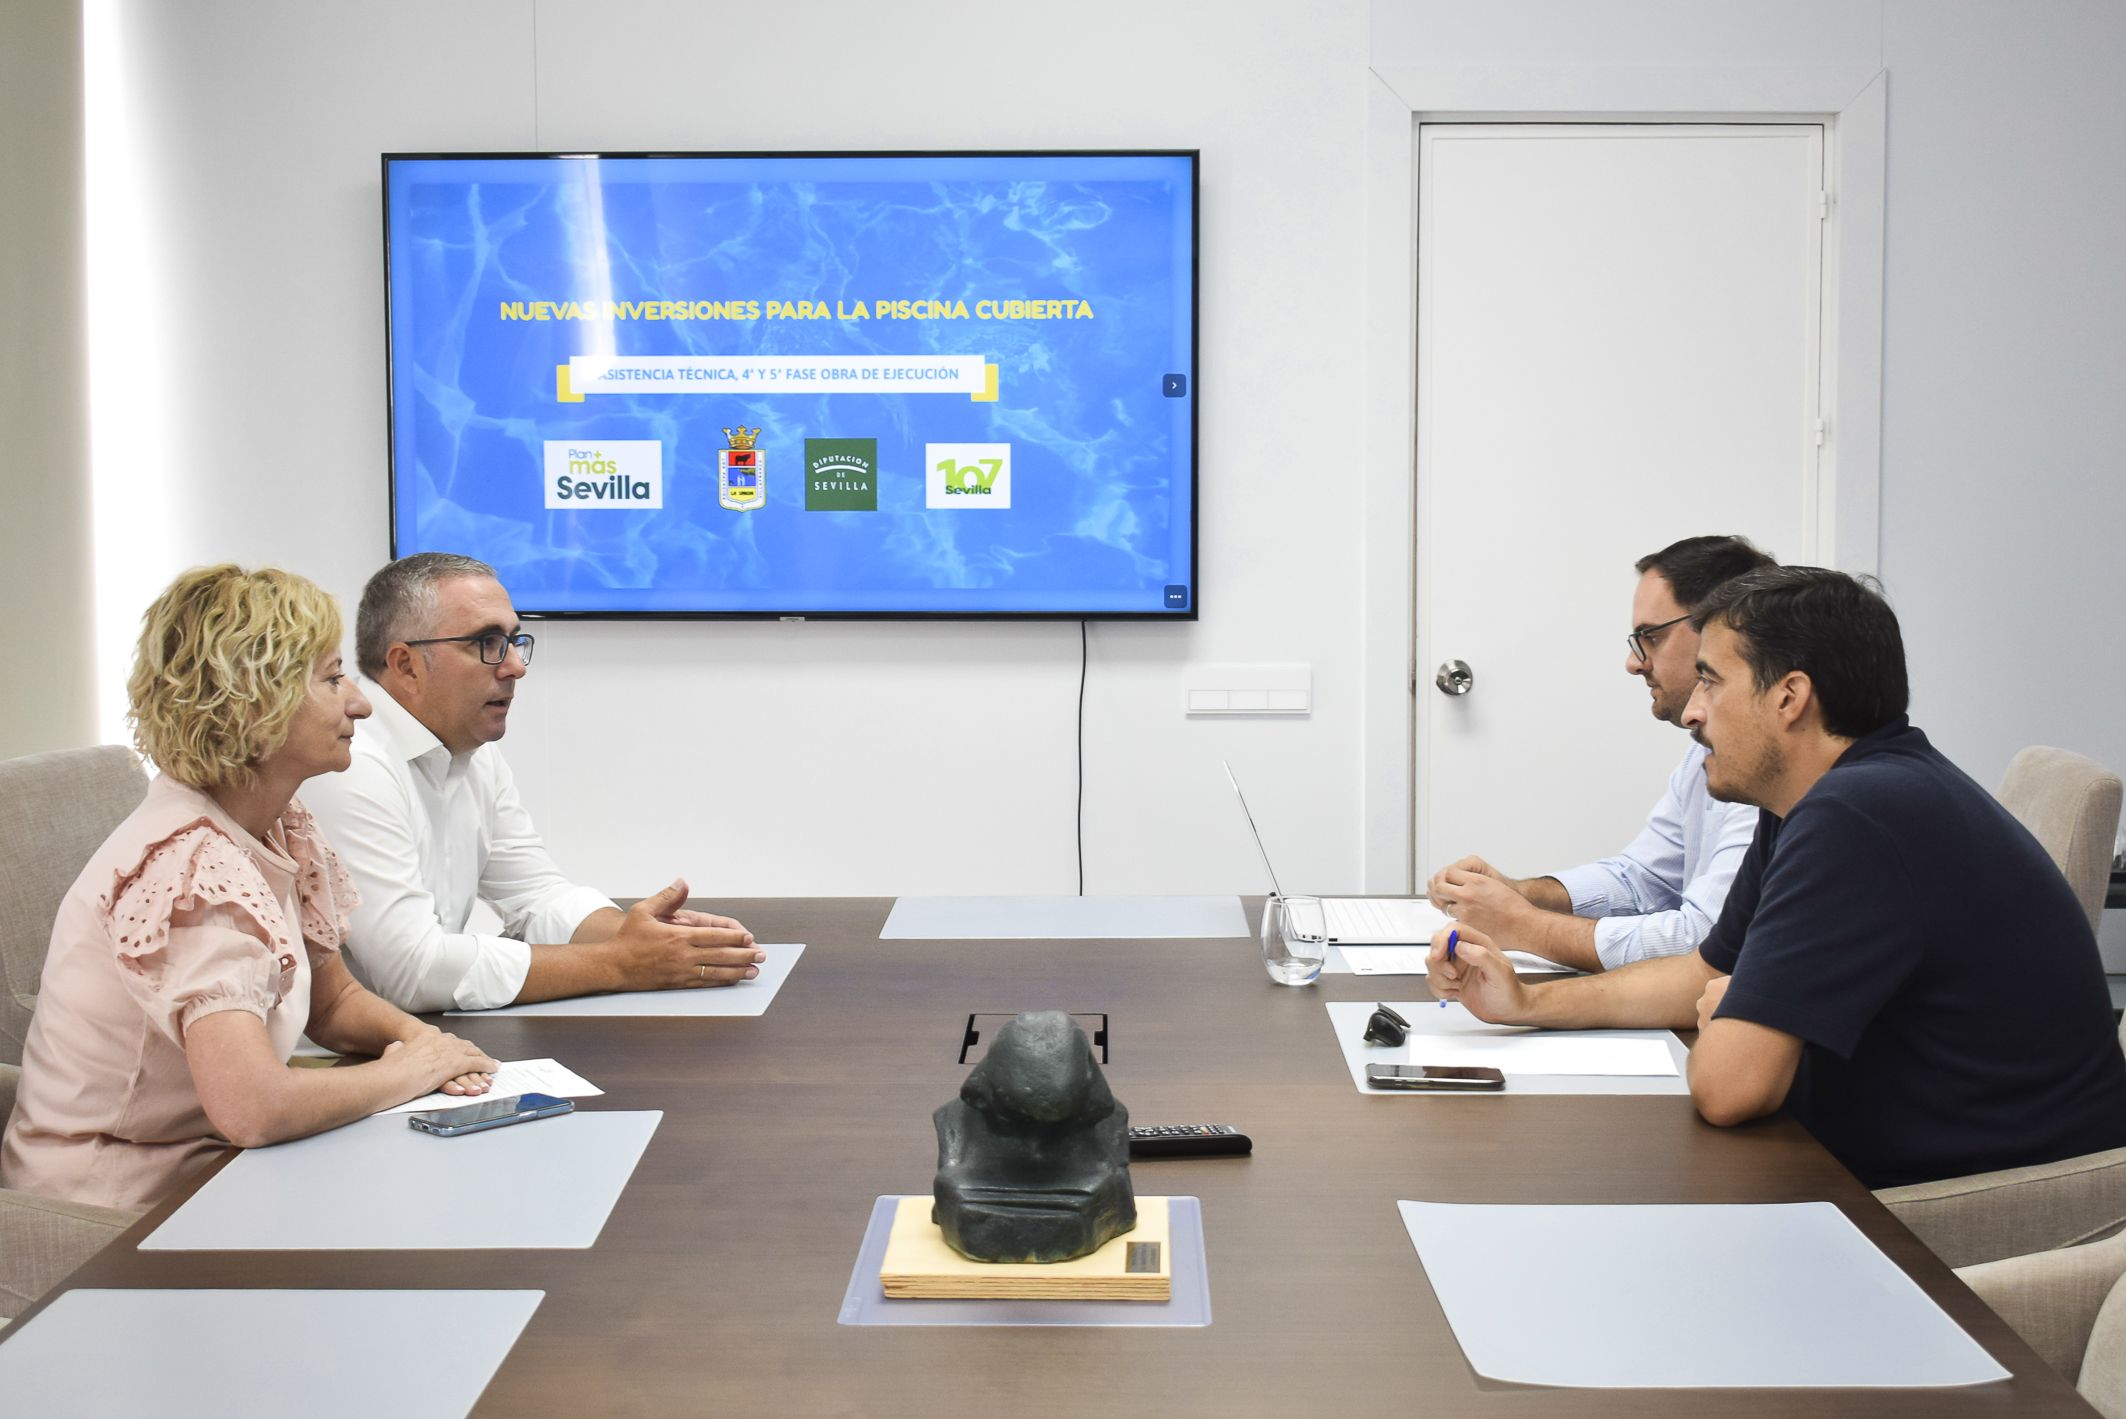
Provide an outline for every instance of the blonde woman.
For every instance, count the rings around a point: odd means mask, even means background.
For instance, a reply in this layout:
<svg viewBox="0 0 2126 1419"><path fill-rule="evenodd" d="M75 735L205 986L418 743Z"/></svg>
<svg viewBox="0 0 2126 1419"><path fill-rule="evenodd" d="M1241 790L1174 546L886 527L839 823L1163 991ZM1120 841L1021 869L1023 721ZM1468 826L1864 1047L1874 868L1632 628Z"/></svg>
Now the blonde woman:
<svg viewBox="0 0 2126 1419"><path fill-rule="evenodd" d="M222 565L183 573L147 611L128 689L137 746L161 769L141 806L102 844L59 908L24 1057L17 1106L0 1148L0 1177L8 1186L85 1203L145 1209L228 1145L253 1147L318 1133L432 1091L483 1094L497 1064L469 1043L423 1024L361 988L338 955L354 894L343 869L293 794L306 778L347 768L356 724L371 708L340 664L341 617L332 599L301 576ZM377 1060L328 1070L288 1068L289 1055L305 1031L323 1047Z"/></svg>

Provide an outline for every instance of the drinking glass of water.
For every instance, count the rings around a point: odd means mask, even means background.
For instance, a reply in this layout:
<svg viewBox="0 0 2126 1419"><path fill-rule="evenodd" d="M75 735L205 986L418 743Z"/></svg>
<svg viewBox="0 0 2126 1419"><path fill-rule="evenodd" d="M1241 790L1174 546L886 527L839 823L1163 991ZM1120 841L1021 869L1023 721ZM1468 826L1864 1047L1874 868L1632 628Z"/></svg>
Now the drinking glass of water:
<svg viewBox="0 0 2126 1419"><path fill-rule="evenodd" d="M1321 972L1328 946L1322 905L1317 897L1284 897L1273 895L1266 899L1261 921L1261 939L1265 966L1272 980L1288 985L1312 984Z"/></svg>

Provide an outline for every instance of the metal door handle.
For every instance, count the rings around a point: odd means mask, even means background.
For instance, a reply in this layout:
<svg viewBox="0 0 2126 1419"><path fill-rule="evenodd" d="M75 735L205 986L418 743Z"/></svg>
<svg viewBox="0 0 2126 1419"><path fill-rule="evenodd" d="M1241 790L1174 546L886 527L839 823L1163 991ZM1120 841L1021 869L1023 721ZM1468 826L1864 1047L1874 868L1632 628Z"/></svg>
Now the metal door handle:
<svg viewBox="0 0 2126 1419"><path fill-rule="evenodd" d="M1467 663L1457 659L1440 664L1435 677L1435 685L1443 693L1453 696L1468 694L1473 686L1473 672Z"/></svg>

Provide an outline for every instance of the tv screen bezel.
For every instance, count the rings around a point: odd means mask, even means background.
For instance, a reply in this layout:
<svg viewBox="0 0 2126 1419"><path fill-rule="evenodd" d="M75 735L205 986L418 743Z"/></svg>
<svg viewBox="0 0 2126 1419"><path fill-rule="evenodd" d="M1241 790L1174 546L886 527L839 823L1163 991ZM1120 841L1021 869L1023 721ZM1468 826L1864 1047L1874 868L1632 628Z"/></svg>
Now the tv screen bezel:
<svg viewBox="0 0 2126 1419"><path fill-rule="evenodd" d="M545 610L516 607L525 620L642 621L1020 621L1065 622L1098 621L1194 623L1200 619L1202 602L1199 383L1201 192L1201 149L1190 148L952 149L880 149L699 151L676 150L388 152L380 155L380 202L382 223L388 534L392 559L400 557L392 303L391 168L394 162L529 160L677 159L852 159L1144 157L1187 158L1190 206L1188 399L1189 459L1189 606L1184 610L1135 611L765 610Z"/></svg>

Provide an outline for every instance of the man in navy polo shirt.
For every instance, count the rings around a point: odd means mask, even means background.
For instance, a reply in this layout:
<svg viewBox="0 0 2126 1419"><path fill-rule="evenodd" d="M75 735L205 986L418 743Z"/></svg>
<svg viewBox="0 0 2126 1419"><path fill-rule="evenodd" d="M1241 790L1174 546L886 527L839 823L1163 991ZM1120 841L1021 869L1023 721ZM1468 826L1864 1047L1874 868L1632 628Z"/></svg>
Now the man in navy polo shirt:
<svg viewBox="0 0 2126 1419"><path fill-rule="evenodd" d="M1906 721L1908 687L1899 623L1879 593L1840 572L1792 566L1751 572L1725 585L1692 616L1702 633L1696 687L1682 722L1707 749L1708 788L1715 798L1758 805L1761 819L1717 924L1698 950L1591 977L1525 984L1479 931L1462 930L1451 962L1443 930L1430 955L1435 988L1485 1020L1552 1027L1700 1027L1688 1078L1700 1114L1714 1125L1733 1125L1786 1109L1871 1188L2033 1165L2126 1145L2126 1072L2094 937L2064 877L2028 831Z"/></svg>

